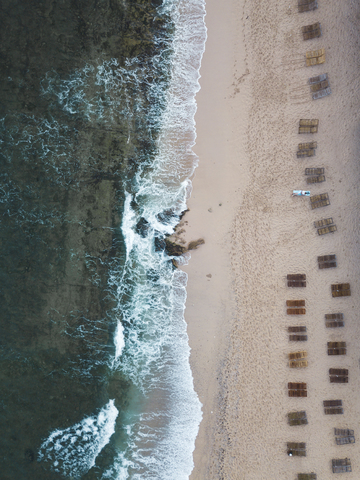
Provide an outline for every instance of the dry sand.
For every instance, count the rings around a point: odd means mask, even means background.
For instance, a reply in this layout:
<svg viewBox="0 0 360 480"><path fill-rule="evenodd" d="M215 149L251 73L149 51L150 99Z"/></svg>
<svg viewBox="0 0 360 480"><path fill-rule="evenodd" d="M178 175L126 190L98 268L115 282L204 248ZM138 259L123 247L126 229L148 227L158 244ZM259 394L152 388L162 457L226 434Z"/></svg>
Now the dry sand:
<svg viewBox="0 0 360 480"><path fill-rule="evenodd" d="M203 404L204 414L194 452L195 467L190 479L295 480L297 473L317 472L318 480L332 478L331 458L351 458L352 472L345 475L348 480L360 478L360 388L359 265L359 129L360 101L359 76L360 7L357 1L318 0L319 8L313 12L298 14L296 1L250 0L207 0L208 39L201 69L201 90L198 95L196 152L200 159L189 204L190 212L185 216L187 241L203 236L206 243L193 253L189 265L183 268L189 275L186 317L191 348L191 362L196 390ZM308 77L327 72L333 93L328 97L313 102L307 83ZM309 198L291 198L292 188L310 189L312 194L328 192L331 205L311 211ZM341 446L335 445L334 427L355 429L356 444ZM304 173L305 167L325 167L326 182L308 187ZM326 64L305 68L305 51L326 48ZM289 369L287 354L300 350L308 351L308 368ZM306 316L286 316L285 302L289 299L306 299ZM318 236L313 221L333 216L338 230L333 234ZM299 118L318 118L320 122L317 135L297 134ZM330 385L328 371L330 367L349 368L349 384ZM321 21L323 35L317 39L303 42L300 27ZM318 141L316 157L296 159L297 143ZM307 382L308 398L288 398L287 382ZM306 325L308 342L289 342L287 326ZM344 415L324 415L322 401L342 398ZM344 313L345 328L325 329L324 313ZM286 452L287 441L306 442L307 457L289 457ZM305 409L309 424L290 427L287 423L287 412ZM307 288L287 288L287 273L307 273ZM327 356L327 341L347 341L347 356ZM352 297L331 298L330 284L350 282ZM337 257L338 268L318 270L317 256L335 253Z"/></svg>

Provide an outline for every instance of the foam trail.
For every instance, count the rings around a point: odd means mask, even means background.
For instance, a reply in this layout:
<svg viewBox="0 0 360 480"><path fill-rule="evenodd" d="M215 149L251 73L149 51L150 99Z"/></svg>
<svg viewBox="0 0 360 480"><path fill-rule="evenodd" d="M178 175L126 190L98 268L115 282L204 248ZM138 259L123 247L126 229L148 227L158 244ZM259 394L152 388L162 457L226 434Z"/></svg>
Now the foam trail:
<svg viewBox="0 0 360 480"><path fill-rule="evenodd" d="M106 406L102 408L97 416L87 417L80 422L64 430L55 430L41 445L38 456L38 461L45 461L50 463L53 470L64 475L79 478L91 468L95 465L95 459L108 442L115 431L115 422L118 415L118 411L114 404L114 400L109 400Z"/></svg>

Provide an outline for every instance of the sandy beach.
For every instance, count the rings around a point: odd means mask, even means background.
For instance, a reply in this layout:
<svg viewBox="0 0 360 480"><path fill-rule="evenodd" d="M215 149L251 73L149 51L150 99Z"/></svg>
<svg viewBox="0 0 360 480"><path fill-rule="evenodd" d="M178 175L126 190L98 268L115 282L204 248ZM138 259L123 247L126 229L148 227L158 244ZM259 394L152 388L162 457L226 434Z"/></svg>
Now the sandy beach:
<svg viewBox="0 0 360 480"><path fill-rule="evenodd" d="M297 2L261 0L223 1L207 0L208 39L201 69L201 89L197 97L197 140L195 148L199 160L188 205L190 210L183 219L187 241L202 237L206 243L191 254L191 261L183 268L189 275L186 313L195 388L203 405L203 417L194 453L195 466L190 480L217 479L259 480L264 479L297 479L297 474L315 472L319 480L332 478L332 459L350 459L352 471L345 476L350 480L360 478L360 402L359 350L360 330L358 317L360 256L359 249L359 114L360 100L359 77L360 5L354 1L318 0L318 10L298 14ZM323 73L328 73L332 94L313 101L307 79ZM328 192L330 205L312 210L309 198L290 197L293 189L311 190L311 196ZM326 61L323 65L305 67L305 52L325 47ZM313 221L333 217L337 232L318 236ZM304 168L325 168L325 182L307 185ZM336 445L334 428L353 429L356 443ZM316 156L309 158L296 158L298 143L317 141ZM319 119L318 133L298 135L300 118ZM305 42L300 27L320 21L322 36ZM289 368L288 353L307 351L307 368ZM307 398L289 398L287 382L306 382ZM305 299L306 315L287 315L286 300ZM323 400L342 399L343 415L324 415ZM349 369L347 384L329 383L329 368ZM346 341L347 355L331 356L327 354L327 341ZM288 326L306 326L307 342L289 341ZM287 456L287 442L306 442L306 457ZM325 314L343 313L345 326L341 328L325 328ZM351 296L332 298L331 284L350 282ZM288 288L286 274L306 274L306 288ZM308 425L288 425L287 413L306 410ZM337 268L319 269L317 256L336 254Z"/></svg>

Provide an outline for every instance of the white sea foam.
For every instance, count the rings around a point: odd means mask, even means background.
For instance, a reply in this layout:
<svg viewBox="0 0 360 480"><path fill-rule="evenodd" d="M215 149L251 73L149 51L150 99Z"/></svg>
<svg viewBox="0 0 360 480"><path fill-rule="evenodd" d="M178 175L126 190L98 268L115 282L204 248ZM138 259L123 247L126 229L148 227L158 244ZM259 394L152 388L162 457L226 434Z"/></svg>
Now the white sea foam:
<svg viewBox="0 0 360 480"><path fill-rule="evenodd" d="M63 430L55 430L42 444L40 448L38 457L39 461L45 460L51 464L52 470L67 476L78 478L94 466L96 458L103 448L109 441L115 430L115 422L118 415L118 411L114 404L114 400L109 400L106 406L102 408L97 416L87 417L80 422L70 427Z"/></svg>

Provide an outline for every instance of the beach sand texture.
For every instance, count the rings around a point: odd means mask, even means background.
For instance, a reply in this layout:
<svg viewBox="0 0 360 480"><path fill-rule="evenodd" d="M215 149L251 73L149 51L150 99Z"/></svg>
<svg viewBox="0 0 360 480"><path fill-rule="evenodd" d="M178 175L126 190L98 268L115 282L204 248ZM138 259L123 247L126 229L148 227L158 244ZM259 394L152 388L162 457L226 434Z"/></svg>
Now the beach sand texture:
<svg viewBox="0 0 360 480"><path fill-rule="evenodd" d="M189 275L186 317L191 347L191 361L196 389L203 404L204 419L201 425L194 454L195 467L190 479L295 480L298 473L316 472L318 480L338 477L332 473L331 459L350 458L353 472L344 475L348 480L360 478L360 414L359 239L359 127L360 93L359 84L360 4L355 1L318 0L319 9L308 13L298 13L296 1L249 0L220 2L207 0L208 38L201 71L201 90L198 95L196 152L200 159L185 220L188 239L203 237L206 243L195 252L185 269ZM307 79L327 72L332 92L330 96L313 101ZM312 195L328 192L331 205L311 210L309 198L290 197L293 189L309 189ZM356 444L335 445L334 427L354 429ZM305 68L305 52L325 48L326 64ZM304 172L311 167L324 167L326 182L308 186ZM318 134L298 135L299 118L319 119ZM313 222L331 216L338 229L335 233L319 236ZM288 398L287 382L307 382L307 398ZM302 40L301 26L321 22L322 37L307 41ZM289 368L288 353L307 350L308 367ZM306 303L306 315L286 315L286 300L303 299ZM349 369L349 384L332 384L329 380L329 368ZM298 143L317 141L316 156L302 159L296 157ZM288 326L307 326L307 342L289 342ZM342 399L343 415L324 415L323 400ZM306 410L308 425L288 426L287 412ZM286 442L306 442L306 457L288 457ZM351 297L331 298L331 284L350 282ZM344 313L345 327L325 328L325 313ZM288 288L286 280L287 274L306 274L307 288ZM328 356L328 341L346 341L347 355ZM318 269L317 256L336 254L337 268Z"/></svg>

